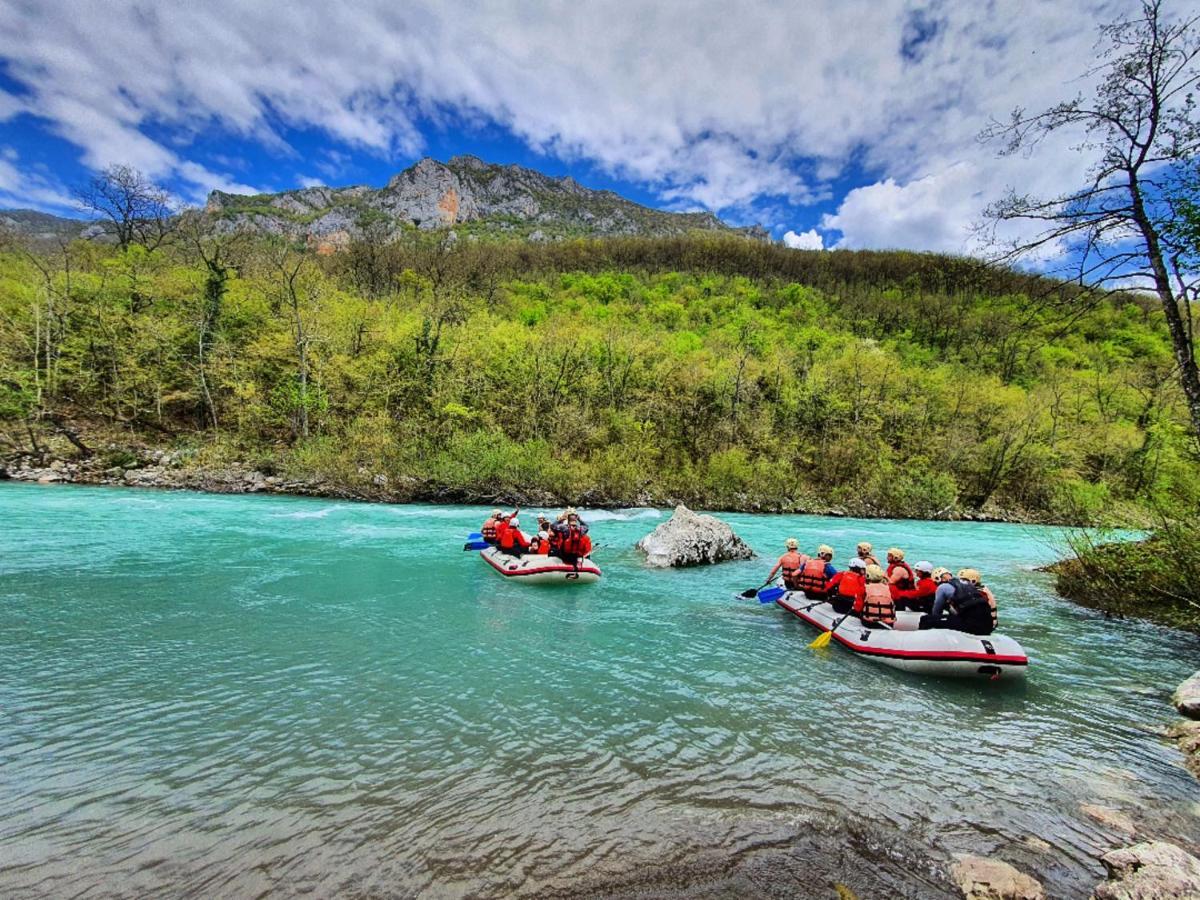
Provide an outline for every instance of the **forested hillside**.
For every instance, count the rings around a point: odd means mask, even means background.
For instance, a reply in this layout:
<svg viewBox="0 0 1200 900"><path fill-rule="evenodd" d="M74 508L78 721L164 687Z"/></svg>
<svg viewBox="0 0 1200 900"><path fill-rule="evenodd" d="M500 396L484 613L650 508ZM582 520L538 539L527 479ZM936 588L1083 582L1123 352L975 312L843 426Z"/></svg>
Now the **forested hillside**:
<svg viewBox="0 0 1200 900"><path fill-rule="evenodd" d="M124 444L182 449L176 457L195 467L244 460L263 471L316 479L369 494L384 483L399 496L472 500L502 496L599 504L662 504L678 499L704 508L839 510L865 515L952 516L983 510L1032 520L1136 520L1153 501L1192 507L1200 492L1164 327L1150 299L1092 297L1066 286L957 258L903 253L796 251L739 238L614 239L543 244L477 242L415 232L399 242L359 241L330 256L259 236L219 234L194 222L154 252L85 242L32 249L11 240L0 256L0 425L6 455L43 451L69 431L86 449L128 465Z"/></svg>

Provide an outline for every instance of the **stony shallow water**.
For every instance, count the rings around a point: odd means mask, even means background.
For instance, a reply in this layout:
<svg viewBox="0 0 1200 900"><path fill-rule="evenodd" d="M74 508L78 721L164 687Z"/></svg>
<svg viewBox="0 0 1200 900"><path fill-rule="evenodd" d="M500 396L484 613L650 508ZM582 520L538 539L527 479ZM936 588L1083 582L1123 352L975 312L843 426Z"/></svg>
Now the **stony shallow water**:
<svg viewBox="0 0 1200 900"><path fill-rule="evenodd" d="M542 588L505 583L460 546L484 510L465 507L381 506L303 499L4 484L0 489L0 890L3 896L332 894L457 896L632 891L638 885L687 894L752 893L767 884L820 893L838 879L863 890L936 895L949 853L991 851L1042 877L1052 896L1085 896L1103 871L1095 858L1121 837L1080 813L1081 802L1128 811L1147 834L1200 839L1200 791L1172 746L1148 732L1169 720L1168 693L1200 664L1197 639L1134 622L1112 622L1055 598L1048 578L1030 569L1055 557L1055 532L1021 526L725 515L765 558L787 537L835 545L840 563L861 536L949 566L978 565L1002 601L1002 630L1022 641L1033 662L1026 687L940 681L897 673L832 648L819 654L805 647L814 634L776 608L732 596L761 582L770 563L741 563L700 570L647 571L631 545L667 515L657 510L590 513L605 581L598 585Z"/></svg>

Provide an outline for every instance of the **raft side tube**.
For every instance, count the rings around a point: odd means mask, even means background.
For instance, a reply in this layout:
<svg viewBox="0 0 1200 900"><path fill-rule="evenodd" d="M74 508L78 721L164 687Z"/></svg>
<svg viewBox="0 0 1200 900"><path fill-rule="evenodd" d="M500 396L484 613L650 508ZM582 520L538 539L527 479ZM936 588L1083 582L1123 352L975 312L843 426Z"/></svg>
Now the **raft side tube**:
<svg viewBox="0 0 1200 900"><path fill-rule="evenodd" d="M838 643L857 654L901 670L923 674L957 677L981 677L993 680L1025 677L1029 660L1019 644L1013 639L999 633L983 636L947 629L916 630L915 623L921 618L919 613L902 612L897 615L897 628L868 628L855 616L848 616L832 635ZM830 631L840 618L829 603L814 605L800 593L789 592L776 601L777 605L822 632Z"/></svg>

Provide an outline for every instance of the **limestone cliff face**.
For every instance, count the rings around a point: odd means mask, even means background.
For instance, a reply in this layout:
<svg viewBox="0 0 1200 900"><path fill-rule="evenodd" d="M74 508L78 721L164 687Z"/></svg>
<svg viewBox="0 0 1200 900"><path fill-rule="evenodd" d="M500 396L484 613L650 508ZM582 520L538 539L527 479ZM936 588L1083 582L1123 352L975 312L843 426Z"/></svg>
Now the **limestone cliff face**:
<svg viewBox="0 0 1200 900"><path fill-rule="evenodd" d="M764 228L734 229L710 213L673 213L642 206L611 192L587 189L569 177L553 178L518 165L492 165L472 156L458 156L445 163L427 157L395 176L381 190L362 186L343 188L315 187L275 194L247 196L212 191L205 210L235 226L301 237L320 247L335 246L357 237L367 229L391 235L410 228L430 230L480 223L480 227L527 236L674 235L699 229L743 234L758 239L770 239Z"/></svg>

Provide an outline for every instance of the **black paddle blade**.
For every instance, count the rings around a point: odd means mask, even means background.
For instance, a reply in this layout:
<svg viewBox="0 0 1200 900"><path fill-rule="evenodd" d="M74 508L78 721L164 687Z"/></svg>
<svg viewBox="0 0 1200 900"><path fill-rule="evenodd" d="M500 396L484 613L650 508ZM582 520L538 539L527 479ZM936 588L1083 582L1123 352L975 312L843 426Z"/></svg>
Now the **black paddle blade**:
<svg viewBox="0 0 1200 900"><path fill-rule="evenodd" d="M751 599L756 597L759 589L748 589L744 591L739 595L744 598Z"/></svg>

